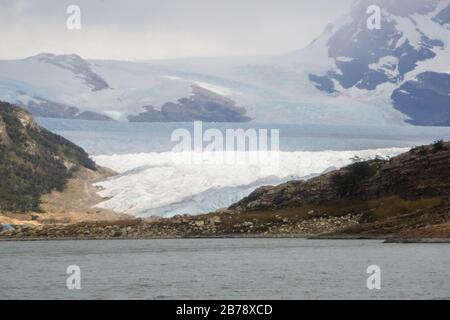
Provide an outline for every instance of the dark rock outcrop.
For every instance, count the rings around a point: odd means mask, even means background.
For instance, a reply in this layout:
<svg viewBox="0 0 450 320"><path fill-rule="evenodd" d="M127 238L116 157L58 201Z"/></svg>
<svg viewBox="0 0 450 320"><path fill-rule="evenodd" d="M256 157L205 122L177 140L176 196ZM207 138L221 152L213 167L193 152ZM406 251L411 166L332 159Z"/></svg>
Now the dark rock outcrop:
<svg viewBox="0 0 450 320"><path fill-rule="evenodd" d="M38 97L34 97L33 99L27 103L17 103L17 105L30 112L36 117L51 118L71 119L90 120L113 121L113 119L103 114L98 113L90 111L81 111L76 107L70 106L65 104L59 103Z"/></svg>
<svg viewBox="0 0 450 320"><path fill-rule="evenodd" d="M143 112L137 115L130 115L127 117L129 122L164 122L168 121L163 113L155 108L154 106L145 106L143 107L144 111Z"/></svg>
<svg viewBox="0 0 450 320"><path fill-rule="evenodd" d="M450 74L445 73L425 72L418 75L413 81L409 81L405 83L393 92L392 96L392 100L395 108L411 118L408 122L415 125L432 126L450 126Z"/></svg>
<svg viewBox="0 0 450 320"><path fill-rule="evenodd" d="M75 116L74 119L85 120L105 121L114 121L112 118L106 115L100 113L89 111L82 111Z"/></svg>
<svg viewBox="0 0 450 320"><path fill-rule="evenodd" d="M448 24L450 24L450 3L449 5L439 12L434 19L437 22L443 25Z"/></svg>
<svg viewBox="0 0 450 320"><path fill-rule="evenodd" d="M128 120L132 122L188 122L193 121L216 122L246 122L251 121L250 117L246 116L246 112L245 108L237 106L235 102L229 99L201 87L197 86L192 86L192 97L179 99L177 103L170 102L166 103L162 106L161 111L152 106L148 106L144 107L145 111L137 115L128 116Z"/></svg>

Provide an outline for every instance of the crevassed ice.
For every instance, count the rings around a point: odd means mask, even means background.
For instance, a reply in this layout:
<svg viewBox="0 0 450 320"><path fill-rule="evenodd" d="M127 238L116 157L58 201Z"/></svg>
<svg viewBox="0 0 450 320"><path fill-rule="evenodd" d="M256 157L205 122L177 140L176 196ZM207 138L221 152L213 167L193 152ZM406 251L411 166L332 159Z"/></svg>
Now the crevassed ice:
<svg viewBox="0 0 450 320"><path fill-rule="evenodd" d="M94 159L98 164L115 170L119 175L95 184L103 189L98 194L106 200L96 206L141 217L156 216L172 216L178 214L197 214L209 212L228 206L251 193L256 188L263 185L275 184L294 179L305 179L333 168L339 168L352 163L352 158L356 156L364 159L377 157L395 156L407 150L403 148L381 149L357 151L279 152L277 166L266 170L265 163L246 163L231 164L215 162L207 164L191 163L184 161L177 161L179 154L171 152L161 153L149 153L95 156Z"/></svg>

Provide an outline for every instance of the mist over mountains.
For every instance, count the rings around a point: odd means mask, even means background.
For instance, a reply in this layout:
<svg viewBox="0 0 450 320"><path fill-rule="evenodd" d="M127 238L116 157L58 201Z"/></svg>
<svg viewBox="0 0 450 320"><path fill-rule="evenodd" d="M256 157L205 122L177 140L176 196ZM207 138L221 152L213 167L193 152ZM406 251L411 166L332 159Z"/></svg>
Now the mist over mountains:
<svg viewBox="0 0 450 320"><path fill-rule="evenodd" d="M46 53L19 60L0 60L0 100L18 104L32 112L34 116L92 120L179 121L201 120L227 122L245 121L294 123L386 125L406 123L429 126L449 126L450 119L450 0L361 0L356 2L349 13L333 23L309 46L298 51L276 56L197 58L137 62L98 60L87 60L75 54L61 55ZM381 7L381 29L367 29L367 9L371 4ZM197 103L195 98L201 90L201 102ZM170 110L170 116L163 116L164 110Z"/></svg>

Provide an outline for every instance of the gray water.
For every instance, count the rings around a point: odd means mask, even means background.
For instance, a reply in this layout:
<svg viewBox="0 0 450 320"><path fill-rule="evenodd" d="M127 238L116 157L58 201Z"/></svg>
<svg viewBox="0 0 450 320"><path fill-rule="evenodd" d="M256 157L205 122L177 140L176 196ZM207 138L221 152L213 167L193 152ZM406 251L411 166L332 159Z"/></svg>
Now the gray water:
<svg viewBox="0 0 450 320"><path fill-rule="evenodd" d="M450 246L445 244L384 244L380 241L343 240L267 239L207 239L201 240L140 240L25 242L0 242L0 299L450 299ZM81 290L70 290L66 288L66 270L69 265L78 265L81 269ZM378 265L381 269L381 290L369 291L366 286L368 265Z"/></svg>
<svg viewBox="0 0 450 320"><path fill-rule="evenodd" d="M319 151L332 150L336 151L357 150L398 147L409 147L428 144L441 139L450 140L450 127L387 126L327 125L268 124L253 123L203 123L203 132L210 128L219 129L224 135L226 129L278 129L280 136L280 151ZM160 152L167 152L172 150L176 142L171 141L171 135L174 130L182 128L193 132L193 123L138 123L76 120L37 118L38 123L54 132L61 135L82 147L91 155Z"/></svg>

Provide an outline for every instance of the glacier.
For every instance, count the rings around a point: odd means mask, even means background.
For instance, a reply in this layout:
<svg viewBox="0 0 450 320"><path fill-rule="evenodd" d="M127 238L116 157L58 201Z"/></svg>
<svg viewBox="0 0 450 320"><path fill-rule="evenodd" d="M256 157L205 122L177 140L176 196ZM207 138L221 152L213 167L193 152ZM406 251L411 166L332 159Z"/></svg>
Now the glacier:
<svg viewBox="0 0 450 320"><path fill-rule="evenodd" d="M104 155L94 156L94 160L100 165L110 168L120 174L95 184L100 190L98 193L104 200L96 206L140 217L158 216L168 217L180 214L198 214L211 212L228 206L251 193L255 189L260 186L278 184L289 180L300 179L306 179L330 170L351 164L355 156L365 159L380 157L391 157L408 150L404 148L386 148L384 149L349 151L323 151L313 152L297 151L289 152L283 151L279 152L279 165L276 170L267 172L260 166L256 164L227 165L222 163L202 164L180 162L175 160L182 155L171 152Z"/></svg>

